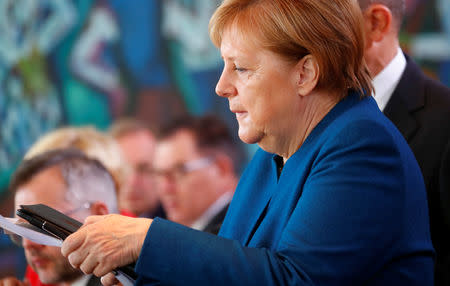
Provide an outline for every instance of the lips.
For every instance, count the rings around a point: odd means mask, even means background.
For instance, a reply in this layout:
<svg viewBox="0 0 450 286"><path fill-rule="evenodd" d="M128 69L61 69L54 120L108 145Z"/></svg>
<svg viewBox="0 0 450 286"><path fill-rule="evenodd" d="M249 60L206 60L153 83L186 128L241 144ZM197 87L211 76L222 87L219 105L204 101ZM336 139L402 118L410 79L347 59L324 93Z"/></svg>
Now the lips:
<svg viewBox="0 0 450 286"><path fill-rule="evenodd" d="M240 119L246 116L247 114L247 112L238 110L232 110L233 113L235 113L236 119Z"/></svg>
<svg viewBox="0 0 450 286"><path fill-rule="evenodd" d="M237 114L235 115L245 113L247 112L239 108L234 107L230 107L230 110L231 112Z"/></svg>
<svg viewBox="0 0 450 286"><path fill-rule="evenodd" d="M31 261L32 265L33 265L37 268L41 268L45 266L49 261L49 260L44 258L38 257L34 257L36 258L32 258Z"/></svg>

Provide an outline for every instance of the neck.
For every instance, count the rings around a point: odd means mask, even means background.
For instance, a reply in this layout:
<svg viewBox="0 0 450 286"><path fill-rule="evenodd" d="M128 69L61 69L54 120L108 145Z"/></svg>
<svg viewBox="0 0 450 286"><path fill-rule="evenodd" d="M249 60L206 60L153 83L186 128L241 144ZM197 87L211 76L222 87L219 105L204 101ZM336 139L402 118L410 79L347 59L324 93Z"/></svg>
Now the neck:
<svg viewBox="0 0 450 286"><path fill-rule="evenodd" d="M365 59L372 77L374 77L380 73L394 58L397 54L399 46L399 42L397 36L392 35L392 36L384 38L382 41L374 43L367 49Z"/></svg>
<svg viewBox="0 0 450 286"><path fill-rule="evenodd" d="M302 117L298 122L297 126L296 135L291 139L286 141L285 151L279 154L283 159L284 163L302 146L306 139L317 125L325 116L339 101L339 95L327 92L317 92L314 94L308 95L305 99L304 110L301 111Z"/></svg>

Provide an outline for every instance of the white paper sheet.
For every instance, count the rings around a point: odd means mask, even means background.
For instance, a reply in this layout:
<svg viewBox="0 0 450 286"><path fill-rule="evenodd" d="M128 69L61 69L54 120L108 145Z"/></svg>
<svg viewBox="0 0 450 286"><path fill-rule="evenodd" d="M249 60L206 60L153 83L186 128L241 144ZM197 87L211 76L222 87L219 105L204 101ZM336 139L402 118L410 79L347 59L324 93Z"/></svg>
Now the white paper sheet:
<svg viewBox="0 0 450 286"><path fill-rule="evenodd" d="M28 223L18 219L19 218L10 218L4 217L0 214L0 228L3 228L7 232L13 233L23 237L36 243L50 246L54 246L61 247L63 241L59 239ZM118 273L114 276L125 286L130 286L134 285L135 281L131 278L122 272L118 271Z"/></svg>
<svg viewBox="0 0 450 286"><path fill-rule="evenodd" d="M50 235L36 227L26 222L22 221L17 218L7 218L0 215L0 228L6 229L5 230L23 237L36 243L51 246L56 246L60 247L63 241L51 235Z"/></svg>

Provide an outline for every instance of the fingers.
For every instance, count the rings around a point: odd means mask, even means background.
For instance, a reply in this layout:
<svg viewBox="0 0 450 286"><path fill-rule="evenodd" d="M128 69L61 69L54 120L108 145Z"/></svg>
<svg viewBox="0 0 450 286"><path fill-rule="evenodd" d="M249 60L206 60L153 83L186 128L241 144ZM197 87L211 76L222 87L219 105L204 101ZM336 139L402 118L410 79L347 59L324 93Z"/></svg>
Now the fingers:
<svg viewBox="0 0 450 286"><path fill-rule="evenodd" d="M93 274L99 277L106 274L119 266L125 265L137 260L152 220L146 219L130 218L117 215L107 215L103 216L92 216L87 218L83 227L73 234L66 238L62 245L61 250L62 255L68 258L69 262L73 267L81 269L86 274Z"/></svg>
<svg viewBox="0 0 450 286"><path fill-rule="evenodd" d="M95 215L91 216L88 216L85 220L83 226L84 226L95 223L101 220L105 219L106 216L104 215Z"/></svg>
<svg viewBox="0 0 450 286"><path fill-rule="evenodd" d="M72 234L64 240L63 244L61 248L61 252L63 256L68 257L71 253L79 248L85 241L88 231L86 227L99 221L105 219L106 216L102 216L98 215L100 216L90 216L86 218L84 223L82 227L76 232Z"/></svg>
<svg viewBox="0 0 450 286"><path fill-rule="evenodd" d="M86 274L90 274L94 272L94 270L98 265L99 263L90 255L88 255L81 263L79 267L81 271L82 271ZM99 277L101 276L96 274L98 273L96 273L93 274Z"/></svg>
<svg viewBox="0 0 450 286"><path fill-rule="evenodd" d="M14 277L5 277L7 278L0 279L0 286L25 286L28 284L25 282L23 282Z"/></svg>
<svg viewBox="0 0 450 286"><path fill-rule="evenodd" d="M113 266L108 263L101 263L100 258L100 257L89 254L81 263L79 267L85 274L93 274L98 277L102 277L110 272Z"/></svg>
<svg viewBox="0 0 450 286"><path fill-rule="evenodd" d="M113 273L110 272L101 278L101 283L105 286L111 286L119 283L119 282L116 278Z"/></svg>
<svg viewBox="0 0 450 286"><path fill-rule="evenodd" d="M86 236L85 234L86 230L82 228L76 232L67 237L63 242L61 249L61 251L62 255L68 258L70 254L79 248L84 242Z"/></svg>
<svg viewBox="0 0 450 286"><path fill-rule="evenodd" d="M93 271L93 274L98 277L102 277L102 276L106 275L115 268L107 263L99 263L95 268Z"/></svg>

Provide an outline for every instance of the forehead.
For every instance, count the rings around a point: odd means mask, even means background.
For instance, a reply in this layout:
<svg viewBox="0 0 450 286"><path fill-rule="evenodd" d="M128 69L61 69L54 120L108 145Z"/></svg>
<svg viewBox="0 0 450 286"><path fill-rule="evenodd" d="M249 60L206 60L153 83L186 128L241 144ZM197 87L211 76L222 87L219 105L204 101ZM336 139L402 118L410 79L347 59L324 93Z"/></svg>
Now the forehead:
<svg viewBox="0 0 450 286"><path fill-rule="evenodd" d="M247 35L247 33L238 31L238 28L232 26L224 30L220 48L221 55L224 61L243 63L251 66L256 65L256 66L263 65L263 66L270 65L274 63L281 63L285 66L293 63L281 55L270 50L264 47L257 35Z"/></svg>
<svg viewBox="0 0 450 286"><path fill-rule="evenodd" d="M57 167L50 167L40 172L29 180L29 181L22 185L16 190L15 203L16 209L19 205L34 204L42 203L55 208L60 208L64 205L65 199L66 186L59 168Z"/></svg>
<svg viewBox="0 0 450 286"><path fill-rule="evenodd" d="M235 57L241 54L245 54L249 53L252 54L252 51L261 50L260 45L258 45L256 40L256 36L248 35L244 32L239 30L235 25L231 25L224 29L221 42L220 49L221 53L223 57Z"/></svg>
<svg viewBox="0 0 450 286"><path fill-rule="evenodd" d="M144 131L136 131L131 133L123 135L117 139L118 142L126 159L130 161L136 161L151 160L154 151L155 145L155 139L148 132Z"/></svg>
<svg viewBox="0 0 450 286"><path fill-rule="evenodd" d="M190 131L184 130L179 130L173 135L158 142L156 150L155 158L154 162L156 166L171 166L185 161L191 159L195 158L199 155L200 151L197 146L195 140L194 135Z"/></svg>

